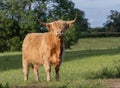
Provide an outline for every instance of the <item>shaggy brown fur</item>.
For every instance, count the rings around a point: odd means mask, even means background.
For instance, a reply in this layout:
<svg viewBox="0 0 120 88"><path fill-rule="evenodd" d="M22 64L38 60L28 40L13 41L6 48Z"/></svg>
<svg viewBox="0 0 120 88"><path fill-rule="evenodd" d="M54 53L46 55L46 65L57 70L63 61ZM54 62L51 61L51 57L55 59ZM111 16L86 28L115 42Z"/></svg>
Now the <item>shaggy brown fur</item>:
<svg viewBox="0 0 120 88"><path fill-rule="evenodd" d="M44 25L48 28L49 32L43 33L31 33L27 34L27 35L24 40L23 42L22 49L22 58L23 68L24 76L24 80L26 80L28 79L29 65L29 64L33 64L33 68L36 82L37 81L39 81L38 70L39 66L42 65L44 66L46 73L47 77L47 81L50 81L50 76L51 66L52 64L55 68L56 78L57 81L59 78L59 68L61 63L63 59L64 51L64 40L63 40L65 32L69 27L70 25L76 21L76 17L74 20L70 21L64 21L60 20L49 23L41 23Z"/></svg>

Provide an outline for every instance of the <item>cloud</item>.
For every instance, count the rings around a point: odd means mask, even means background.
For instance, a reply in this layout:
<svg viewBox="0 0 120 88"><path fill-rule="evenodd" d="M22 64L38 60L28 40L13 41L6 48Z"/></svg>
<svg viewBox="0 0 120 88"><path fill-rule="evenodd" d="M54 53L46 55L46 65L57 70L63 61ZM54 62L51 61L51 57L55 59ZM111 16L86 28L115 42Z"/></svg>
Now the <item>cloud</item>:
<svg viewBox="0 0 120 88"><path fill-rule="evenodd" d="M86 8L106 8L111 7L118 4L119 3L120 5L120 0L72 0L73 2L77 2L75 3L77 7Z"/></svg>
<svg viewBox="0 0 120 88"><path fill-rule="evenodd" d="M106 19L109 14L110 14L110 10L115 10L120 11L120 0L71 0L75 3L75 7L80 9L81 10L85 12L85 17L88 19L90 19L90 23L92 27L103 26L103 23L105 23L107 19ZM91 20L92 18L92 22Z"/></svg>
<svg viewBox="0 0 120 88"><path fill-rule="evenodd" d="M88 22L92 23L92 22L96 21L93 19L89 19Z"/></svg>

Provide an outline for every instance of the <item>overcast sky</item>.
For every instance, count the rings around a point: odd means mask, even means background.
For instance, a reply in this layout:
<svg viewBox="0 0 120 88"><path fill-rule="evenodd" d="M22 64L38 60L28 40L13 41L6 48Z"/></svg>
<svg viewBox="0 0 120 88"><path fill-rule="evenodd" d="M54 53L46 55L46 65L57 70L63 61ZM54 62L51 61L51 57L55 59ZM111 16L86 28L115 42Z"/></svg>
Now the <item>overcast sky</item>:
<svg viewBox="0 0 120 88"><path fill-rule="evenodd" d="M89 22L91 26L92 27L102 27L103 25L103 23L105 23L107 19L107 16L110 15L110 10L116 10L120 12L120 0L71 0L75 3L75 7L80 9L81 10L85 12L85 16L88 20L89 18Z"/></svg>

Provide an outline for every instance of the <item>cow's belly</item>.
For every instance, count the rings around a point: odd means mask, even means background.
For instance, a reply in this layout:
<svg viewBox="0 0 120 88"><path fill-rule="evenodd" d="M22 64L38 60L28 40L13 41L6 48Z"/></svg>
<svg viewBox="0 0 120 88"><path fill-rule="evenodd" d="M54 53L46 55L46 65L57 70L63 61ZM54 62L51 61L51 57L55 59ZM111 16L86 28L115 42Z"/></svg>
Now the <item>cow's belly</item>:
<svg viewBox="0 0 120 88"><path fill-rule="evenodd" d="M28 60L30 64L31 63L37 65L42 65L43 64L43 60L40 58L32 58Z"/></svg>
<svg viewBox="0 0 120 88"><path fill-rule="evenodd" d="M35 53L31 52L27 52L23 54L25 58L23 59L26 59L29 63L33 64L42 65L43 63L43 59L39 54L38 52Z"/></svg>

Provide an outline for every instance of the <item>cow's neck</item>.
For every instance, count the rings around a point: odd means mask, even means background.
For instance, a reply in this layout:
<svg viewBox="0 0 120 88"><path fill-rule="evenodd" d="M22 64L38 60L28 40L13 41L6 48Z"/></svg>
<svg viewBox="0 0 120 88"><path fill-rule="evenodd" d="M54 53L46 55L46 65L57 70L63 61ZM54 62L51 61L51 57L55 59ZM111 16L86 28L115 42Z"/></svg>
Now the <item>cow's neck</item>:
<svg viewBox="0 0 120 88"><path fill-rule="evenodd" d="M64 42L64 38L62 37L58 37L55 35L53 35L54 39L57 44L63 45Z"/></svg>
<svg viewBox="0 0 120 88"><path fill-rule="evenodd" d="M52 34L54 40L54 44L55 44L54 48L57 49L57 52L56 52L58 56L61 60L59 61L62 61L64 50L64 37L58 37L54 34Z"/></svg>

